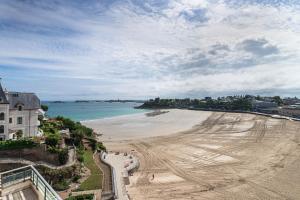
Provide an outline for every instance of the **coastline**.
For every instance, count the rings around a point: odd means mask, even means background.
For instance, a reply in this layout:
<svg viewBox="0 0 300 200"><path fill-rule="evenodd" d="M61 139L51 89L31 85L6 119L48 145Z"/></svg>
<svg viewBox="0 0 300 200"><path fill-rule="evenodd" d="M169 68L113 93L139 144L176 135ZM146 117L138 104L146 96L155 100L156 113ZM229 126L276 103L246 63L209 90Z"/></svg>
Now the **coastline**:
<svg viewBox="0 0 300 200"><path fill-rule="evenodd" d="M147 116L146 113L140 113L136 114L119 116L115 117L94 120L82 121L82 124L90 128L94 129L97 133L102 135L99 139L104 142L115 141L119 141L139 139L146 138L169 135L189 130L195 126L200 124L204 121L210 116L212 112L206 111L199 111L176 109L166 109L160 111L168 111L161 114L153 116Z"/></svg>
<svg viewBox="0 0 300 200"><path fill-rule="evenodd" d="M97 122L101 120L101 121L104 120L108 120L120 118L125 118L133 116L137 116L144 115L151 112L151 110L143 112L139 113L125 114L124 114L113 116L100 118L94 119L80 120L79 122L84 124L86 123L93 122Z"/></svg>

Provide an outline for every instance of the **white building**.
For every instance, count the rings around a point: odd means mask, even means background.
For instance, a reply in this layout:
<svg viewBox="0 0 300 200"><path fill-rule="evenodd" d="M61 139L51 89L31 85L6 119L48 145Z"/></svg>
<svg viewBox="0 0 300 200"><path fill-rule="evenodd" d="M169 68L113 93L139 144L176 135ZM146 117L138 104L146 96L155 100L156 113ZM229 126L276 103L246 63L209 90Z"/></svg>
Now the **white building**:
<svg viewBox="0 0 300 200"><path fill-rule="evenodd" d="M38 135L38 130L39 122L38 117L40 114L40 108L41 106L39 98L33 93L10 92L4 91L0 82L0 141L10 139L16 139L17 135L16 132L22 133L22 137L30 137Z"/></svg>

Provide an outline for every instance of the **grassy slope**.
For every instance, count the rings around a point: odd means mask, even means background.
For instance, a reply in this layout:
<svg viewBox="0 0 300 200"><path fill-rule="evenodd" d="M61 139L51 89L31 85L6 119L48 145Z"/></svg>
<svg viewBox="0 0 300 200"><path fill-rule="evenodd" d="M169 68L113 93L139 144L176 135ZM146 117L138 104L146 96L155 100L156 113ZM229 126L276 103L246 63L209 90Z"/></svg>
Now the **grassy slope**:
<svg viewBox="0 0 300 200"><path fill-rule="evenodd" d="M91 174L86 181L83 182L80 186L79 190L90 190L101 189L102 187L102 182L103 176L102 172L95 163L93 159L93 152L90 150L86 150L84 154L84 165L91 170Z"/></svg>

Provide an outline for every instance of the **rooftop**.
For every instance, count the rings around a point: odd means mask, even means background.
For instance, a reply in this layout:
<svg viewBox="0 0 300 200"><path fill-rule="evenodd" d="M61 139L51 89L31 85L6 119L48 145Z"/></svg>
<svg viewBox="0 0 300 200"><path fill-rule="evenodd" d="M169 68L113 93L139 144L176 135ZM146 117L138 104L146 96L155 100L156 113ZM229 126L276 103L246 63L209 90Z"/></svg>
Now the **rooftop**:
<svg viewBox="0 0 300 200"><path fill-rule="evenodd" d="M10 109L17 109L17 106L20 105L24 106L23 110L24 109L39 109L40 107L40 101L38 97L33 93L29 93L13 92L9 92L6 94L7 98L7 99L10 105L9 106Z"/></svg>

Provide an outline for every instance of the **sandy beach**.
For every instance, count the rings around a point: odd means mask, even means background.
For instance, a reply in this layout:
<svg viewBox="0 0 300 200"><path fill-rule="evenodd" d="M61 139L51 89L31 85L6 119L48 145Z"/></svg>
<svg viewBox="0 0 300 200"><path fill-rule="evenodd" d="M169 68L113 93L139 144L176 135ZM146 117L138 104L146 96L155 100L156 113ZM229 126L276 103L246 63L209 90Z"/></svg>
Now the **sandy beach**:
<svg viewBox="0 0 300 200"><path fill-rule="evenodd" d="M270 199L283 200L288 199L295 200L300 198L300 175L299 171L300 161L300 138L299 134L300 126L299 122L273 118L250 114L194 111L184 110L171 110L170 112L152 117L141 115L127 116L86 122L84 123L102 133L109 151L130 152L139 158L140 166L138 170L130 179L130 184L125 187L131 199L140 200L184 199L203 200L211 199L218 200L235 200Z"/></svg>
<svg viewBox="0 0 300 200"><path fill-rule="evenodd" d="M148 137L152 137L172 134L188 130L204 121L211 115L211 112L194 111L188 110L173 109L171 110L162 110L167 112L157 115L149 116L145 113L128 115L110 118L94 120L84 121L82 123L87 126L94 129L98 133L103 134L101 140L105 142L111 141L130 140L139 139ZM149 111L150 114L153 111Z"/></svg>

